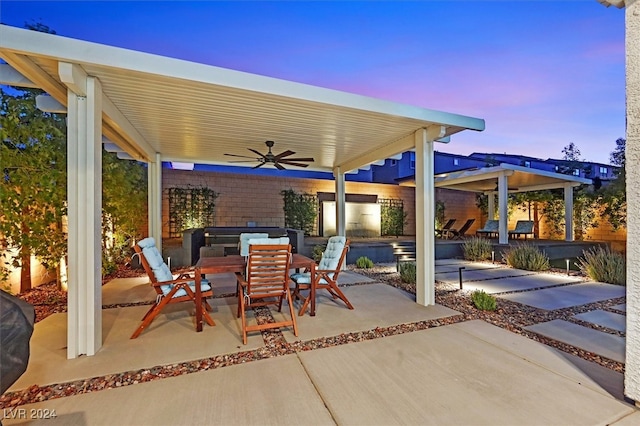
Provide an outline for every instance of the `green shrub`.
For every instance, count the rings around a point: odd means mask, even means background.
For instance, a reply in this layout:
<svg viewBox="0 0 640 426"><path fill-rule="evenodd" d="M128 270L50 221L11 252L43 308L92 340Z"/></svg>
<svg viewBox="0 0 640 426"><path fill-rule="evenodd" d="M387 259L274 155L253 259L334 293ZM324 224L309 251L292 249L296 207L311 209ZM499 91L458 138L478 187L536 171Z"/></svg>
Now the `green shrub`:
<svg viewBox="0 0 640 426"><path fill-rule="evenodd" d="M407 283L416 284L416 264L413 262L401 262L399 265L399 273L402 281Z"/></svg>
<svg viewBox="0 0 640 426"><path fill-rule="evenodd" d="M475 290L471 295L472 300L477 309L489 311L495 311L497 307L496 298L493 296L484 292L483 290Z"/></svg>
<svg viewBox="0 0 640 426"><path fill-rule="evenodd" d="M625 258L622 254L612 251L608 248L597 247L587 251L583 251L583 257L578 259L578 265L581 271L595 281L620 285L626 285L626 263Z"/></svg>
<svg viewBox="0 0 640 426"><path fill-rule="evenodd" d="M503 259L509 266L520 269L532 271L542 271L550 269L549 257L536 246L526 243L520 243L503 252Z"/></svg>
<svg viewBox="0 0 640 426"><path fill-rule="evenodd" d="M462 246L464 258L467 260L475 261L480 260L486 260L491 258L492 248L492 244L488 239L479 237L471 237L464 242Z"/></svg>
<svg viewBox="0 0 640 426"><path fill-rule="evenodd" d="M313 248L312 256L314 260L314 261L319 262L321 259L326 247L325 245L315 245Z"/></svg>
<svg viewBox="0 0 640 426"><path fill-rule="evenodd" d="M356 261L356 265L359 269L360 268L366 269L371 268L374 266L374 262L366 256L361 256L363 257L359 257Z"/></svg>

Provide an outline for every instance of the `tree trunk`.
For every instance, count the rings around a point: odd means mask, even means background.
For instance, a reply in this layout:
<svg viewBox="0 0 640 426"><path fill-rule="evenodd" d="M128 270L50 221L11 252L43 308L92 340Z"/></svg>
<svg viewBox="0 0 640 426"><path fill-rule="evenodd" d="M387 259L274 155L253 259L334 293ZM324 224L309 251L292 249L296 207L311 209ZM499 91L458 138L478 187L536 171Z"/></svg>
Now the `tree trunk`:
<svg viewBox="0 0 640 426"><path fill-rule="evenodd" d="M540 220L538 208L538 203L534 202L533 206L533 210L534 232L534 237L535 239L539 239L540 230L539 229L539 222Z"/></svg>
<svg viewBox="0 0 640 426"><path fill-rule="evenodd" d="M24 246L20 248L21 268L20 293L24 293L32 288L31 271L31 255L29 247Z"/></svg>

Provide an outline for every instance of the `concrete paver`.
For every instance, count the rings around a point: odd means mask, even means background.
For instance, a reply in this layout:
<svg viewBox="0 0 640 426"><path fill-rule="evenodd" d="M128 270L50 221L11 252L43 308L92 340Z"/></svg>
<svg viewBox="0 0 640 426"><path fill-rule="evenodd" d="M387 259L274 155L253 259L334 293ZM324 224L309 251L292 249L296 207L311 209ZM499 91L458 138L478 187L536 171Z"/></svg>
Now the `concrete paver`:
<svg viewBox="0 0 640 426"><path fill-rule="evenodd" d="M596 310L580 314L574 316L574 318L618 331L622 332L626 332L626 317L627 316L607 311L600 310Z"/></svg>
<svg viewBox="0 0 640 426"><path fill-rule="evenodd" d="M300 353L299 357L337 424L377 424L552 425L608 424L633 412L633 408L607 394L582 385L580 381L590 381L583 375L578 381L553 371L555 363L543 367L489 342L492 338L486 336L494 331L501 335L508 332L493 326L477 331L460 329L457 324L402 335ZM566 366L568 362L556 353L556 362ZM521 336L513 335L516 340L528 340Z"/></svg>
<svg viewBox="0 0 640 426"><path fill-rule="evenodd" d="M616 305L612 307L614 309L619 311L626 312L626 303L624 303L622 304Z"/></svg>
<svg viewBox="0 0 640 426"><path fill-rule="evenodd" d="M553 320L548 322L533 325L524 328L527 330L571 345L616 361L624 363L625 359L625 338L607 333L562 320Z"/></svg>
<svg viewBox="0 0 640 426"><path fill-rule="evenodd" d="M113 389L67 397L19 407L28 410L54 410L57 418L30 421L29 424L58 425L279 425L336 425L295 354L223 368L205 371ZM2 420L4 425L24 424L25 419L6 419Z"/></svg>
<svg viewBox="0 0 640 426"><path fill-rule="evenodd" d="M541 309L552 310L582 305L603 300L625 297L625 288L621 286L591 282L577 284L555 288L537 290L526 292L503 295L499 297ZM533 276L533 280L538 276Z"/></svg>
<svg viewBox="0 0 640 426"><path fill-rule="evenodd" d="M532 275L532 272L519 270L510 268L495 268L491 269L478 270L464 269L462 273L463 284L470 281L474 282L482 280L503 279L502 278L528 275ZM435 273L435 279L438 281L448 283L459 283L459 272L457 269L452 272Z"/></svg>

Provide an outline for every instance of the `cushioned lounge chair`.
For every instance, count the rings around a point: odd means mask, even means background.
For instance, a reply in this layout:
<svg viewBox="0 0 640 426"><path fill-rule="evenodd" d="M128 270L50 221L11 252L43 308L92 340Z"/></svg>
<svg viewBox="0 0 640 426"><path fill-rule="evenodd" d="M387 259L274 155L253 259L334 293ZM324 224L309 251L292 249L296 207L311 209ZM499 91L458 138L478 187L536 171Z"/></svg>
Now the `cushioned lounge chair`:
<svg viewBox="0 0 640 426"><path fill-rule="evenodd" d="M342 291L338 287L337 280L349 248L350 241L341 236L335 236L329 238L327 246L317 267L314 272L308 271L292 274L291 279L295 284L293 295L294 299L302 300L302 304L297 315L303 315L311 300L311 294L310 289L312 282L315 282L316 290L325 289L332 295L333 299L339 299L343 301L350 310L354 308ZM309 292L306 297L300 293L305 290L309 290Z"/></svg>
<svg viewBox="0 0 640 426"><path fill-rule="evenodd" d="M528 235L534 236L533 230L534 228L534 221L524 220L520 220L522 221L517 221L516 225L514 229L508 231L509 238L518 238L523 235L526 241Z"/></svg>
<svg viewBox="0 0 640 426"><path fill-rule="evenodd" d="M150 237L138 242L133 248L139 257L142 265L145 270L156 293L156 299L154 304L144 316L140 325L132 335L131 339L137 338L145 328L149 326L154 319L167 304L192 301L195 306L195 283L194 272L184 273L175 278L164 261L155 244L155 240ZM206 322L211 326L216 325L208 312L211 308L206 299L213 296L212 288L207 280L203 278L201 285L203 312Z"/></svg>
<svg viewBox="0 0 640 426"><path fill-rule="evenodd" d="M485 236L489 238L497 237L499 233L499 220L487 220L483 228L476 231L476 235Z"/></svg>

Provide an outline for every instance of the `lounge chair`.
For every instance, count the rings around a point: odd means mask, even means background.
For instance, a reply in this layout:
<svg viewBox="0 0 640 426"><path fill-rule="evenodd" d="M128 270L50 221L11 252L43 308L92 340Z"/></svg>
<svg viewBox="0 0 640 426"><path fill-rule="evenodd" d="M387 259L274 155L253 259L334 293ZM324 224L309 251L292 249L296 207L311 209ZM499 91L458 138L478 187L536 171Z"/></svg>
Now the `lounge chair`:
<svg viewBox="0 0 640 426"><path fill-rule="evenodd" d="M436 237L441 238L447 238L448 236L448 232L453 225L456 221L456 219L449 219L446 223L441 229L435 229Z"/></svg>
<svg viewBox="0 0 640 426"><path fill-rule="evenodd" d="M339 236L334 236L329 238L327 246L317 267L314 272L313 277L310 271L292 274L291 279L295 284L293 295L294 299L299 299L303 301L302 305L298 313L299 317L303 315L311 300L311 285L315 282L316 290L325 289L332 295L333 299L341 299L349 309L355 309L344 294L337 286L337 280L348 251L350 242L345 237ZM305 297L300 292L303 290L309 290L309 294Z"/></svg>
<svg viewBox="0 0 640 426"><path fill-rule="evenodd" d="M448 231L450 236L454 239L461 239L465 237L467 232L471 226L475 221L475 219L468 219L465 223L460 229L456 230L452 229Z"/></svg>
<svg viewBox="0 0 640 426"><path fill-rule="evenodd" d="M485 236L491 239L495 234L496 238L499 234L499 220L487 220L483 228L476 231L476 235Z"/></svg>
<svg viewBox="0 0 640 426"><path fill-rule="evenodd" d="M523 234L526 241L528 235L533 236L534 221L524 220L520 220L522 221L517 221L516 225L514 229L508 231L509 238L518 238Z"/></svg>
<svg viewBox="0 0 640 426"><path fill-rule="evenodd" d="M144 316L140 325L132 335L131 339L137 338L145 328L149 326L153 320L168 303L192 302L195 304L195 277L190 273L182 273L175 279L159 252L153 238L149 237L138 242L134 247L135 252L139 255L141 263L149 278L152 286L157 293L155 303ZM203 279L201 285L203 312L206 322L211 326L216 325L208 312L211 308L206 299L213 296L212 288L207 280Z"/></svg>

